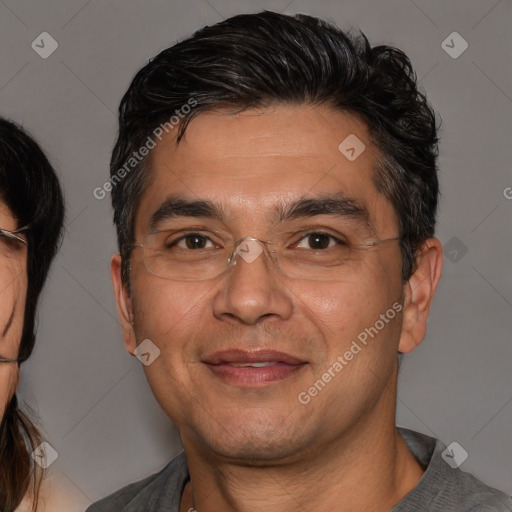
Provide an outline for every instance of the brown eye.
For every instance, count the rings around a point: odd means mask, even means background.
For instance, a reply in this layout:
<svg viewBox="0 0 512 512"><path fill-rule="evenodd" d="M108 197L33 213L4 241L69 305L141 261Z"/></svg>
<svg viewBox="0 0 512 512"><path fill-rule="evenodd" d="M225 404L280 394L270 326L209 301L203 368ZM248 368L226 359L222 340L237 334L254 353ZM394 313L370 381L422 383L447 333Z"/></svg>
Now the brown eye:
<svg viewBox="0 0 512 512"><path fill-rule="evenodd" d="M203 249L213 247L211 240L207 237L202 235L196 234L190 234L183 237L178 240L173 244L180 248L194 250ZM207 245L210 244L210 246Z"/></svg>
<svg viewBox="0 0 512 512"><path fill-rule="evenodd" d="M335 245L337 241L333 236L322 233L310 233L299 241L296 247L317 250L322 250L326 249Z"/></svg>

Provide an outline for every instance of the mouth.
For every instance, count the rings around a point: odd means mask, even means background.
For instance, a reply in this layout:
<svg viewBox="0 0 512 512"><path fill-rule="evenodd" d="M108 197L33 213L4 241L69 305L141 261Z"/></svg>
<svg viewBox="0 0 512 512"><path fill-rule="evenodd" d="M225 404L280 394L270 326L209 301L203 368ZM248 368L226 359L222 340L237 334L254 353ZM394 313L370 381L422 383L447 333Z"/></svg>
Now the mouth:
<svg viewBox="0 0 512 512"><path fill-rule="evenodd" d="M261 387L290 377L298 372L306 366L307 362L285 353L265 350L247 351L234 349L214 353L202 361L215 376L228 383L244 387Z"/></svg>

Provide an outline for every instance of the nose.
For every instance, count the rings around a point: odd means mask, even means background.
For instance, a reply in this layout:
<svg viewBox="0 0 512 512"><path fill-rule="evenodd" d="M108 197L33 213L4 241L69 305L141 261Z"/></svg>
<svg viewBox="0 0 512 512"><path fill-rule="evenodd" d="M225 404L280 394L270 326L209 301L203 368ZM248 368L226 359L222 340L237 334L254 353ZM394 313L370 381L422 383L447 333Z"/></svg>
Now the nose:
<svg viewBox="0 0 512 512"><path fill-rule="evenodd" d="M238 244L230 262L232 266L214 298L214 315L220 319L235 319L244 324L253 325L265 318L273 317L283 319L289 318L292 312L293 306L291 295L282 278L276 271L269 258L264 243L252 237L247 237Z"/></svg>

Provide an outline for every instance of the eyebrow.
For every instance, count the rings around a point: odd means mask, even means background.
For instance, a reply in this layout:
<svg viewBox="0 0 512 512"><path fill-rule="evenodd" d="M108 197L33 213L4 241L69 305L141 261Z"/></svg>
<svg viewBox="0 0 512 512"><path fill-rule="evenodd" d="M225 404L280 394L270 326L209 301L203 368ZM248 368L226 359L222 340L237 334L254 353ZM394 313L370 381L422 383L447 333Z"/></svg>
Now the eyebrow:
<svg viewBox="0 0 512 512"><path fill-rule="evenodd" d="M276 218L277 222L282 222L288 220L294 220L311 217L319 215L329 215L339 217L348 217L362 224L370 225L370 215L367 208L354 199L346 197L342 192L331 194L325 194L311 198L303 198L290 204L277 207L276 212Z"/></svg>
<svg viewBox="0 0 512 512"><path fill-rule="evenodd" d="M371 226L369 210L358 201L347 197L341 191L333 194L324 194L316 197L299 199L291 203L278 205L274 208L273 217L276 223L281 223L285 221L302 219L320 215L327 215L351 219L362 225ZM175 218L183 217L208 218L225 222L228 216L222 205L208 200L189 200L181 196L169 195L151 216L149 224L150 231L154 232L162 222Z"/></svg>
<svg viewBox="0 0 512 512"><path fill-rule="evenodd" d="M184 217L195 217L208 218L225 221L226 215L221 206L210 201L206 200L188 200L180 196L172 195L167 197L155 212L151 216L149 224L149 228L151 232L155 231L160 223L173 218Z"/></svg>

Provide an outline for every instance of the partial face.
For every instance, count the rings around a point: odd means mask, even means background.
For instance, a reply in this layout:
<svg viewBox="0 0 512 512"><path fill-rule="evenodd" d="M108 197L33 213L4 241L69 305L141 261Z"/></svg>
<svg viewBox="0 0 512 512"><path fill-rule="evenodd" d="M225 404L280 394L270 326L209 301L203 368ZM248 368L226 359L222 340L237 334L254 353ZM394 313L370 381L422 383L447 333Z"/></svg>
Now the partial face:
<svg viewBox="0 0 512 512"><path fill-rule="evenodd" d="M178 147L172 133L153 150L151 179L136 216L135 242L143 242L147 233L166 230L170 237L163 239L179 258L190 258L189 251L210 250L212 255L232 241L252 237L262 240L280 240L289 270L299 250L313 252L310 263L292 277L281 272L263 252L252 263L238 255L236 264L219 276L193 281L165 279L147 271L141 247L134 249L131 262L131 295L117 293L129 352L147 338L162 352L144 371L158 402L180 429L184 445L229 459L290 460L331 444L373 414L393 413L396 360L402 321L403 288L399 243L394 241L346 252L342 244L397 237L398 229L391 204L377 192L372 177L377 157L364 124L353 116L324 107L280 106L263 111L250 110L241 114L205 113L193 120ZM315 254L323 261L322 250L345 255L339 264L327 270L314 260ZM353 141L342 153L338 145L352 134L367 148L354 159L362 147ZM207 202L207 207L185 207L186 202ZM317 281L311 266L316 264L324 277ZM113 260L114 281L118 282L118 260ZM133 313L133 324L127 320Z"/></svg>
<svg viewBox="0 0 512 512"><path fill-rule="evenodd" d="M26 296L28 282L26 265L27 247L21 243L0 236L0 358L17 359L23 326ZM6 407L15 392L19 375L18 364L12 363L0 362L0 421L3 416ZM0 227L14 232L18 227L16 221L9 210L4 204L0 203Z"/></svg>

